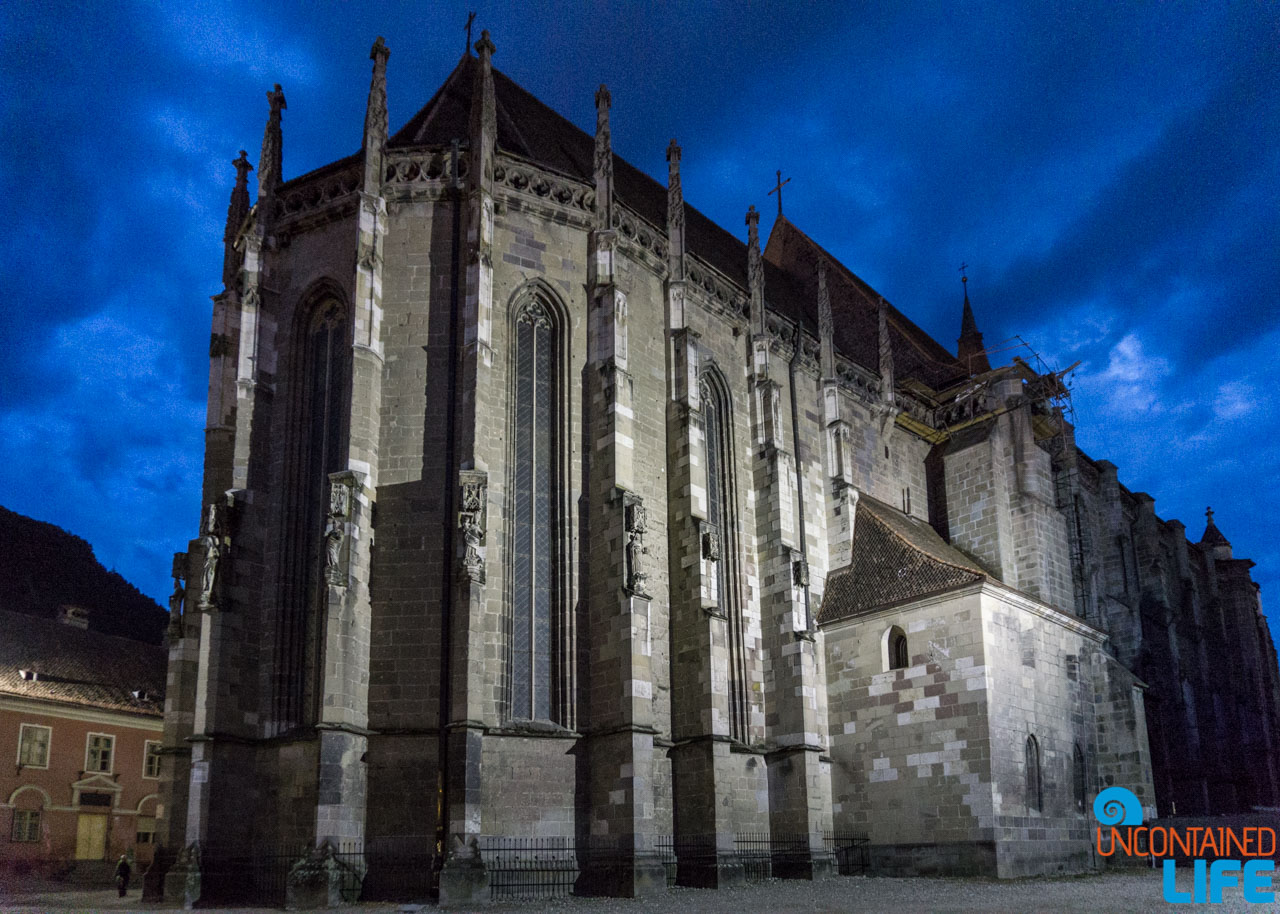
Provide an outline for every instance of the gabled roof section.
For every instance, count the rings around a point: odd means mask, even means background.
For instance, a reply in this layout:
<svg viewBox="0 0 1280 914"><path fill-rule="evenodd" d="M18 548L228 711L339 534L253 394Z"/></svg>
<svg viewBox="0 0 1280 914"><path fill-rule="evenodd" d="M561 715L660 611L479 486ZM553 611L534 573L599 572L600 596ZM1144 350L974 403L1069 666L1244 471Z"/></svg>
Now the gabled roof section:
<svg viewBox="0 0 1280 914"><path fill-rule="evenodd" d="M775 222L764 254L765 260L789 275L795 285L802 290L794 306L806 311L808 320L816 326L817 294L817 262L820 257L829 262L828 283L833 315L835 344L839 352L868 369L879 372L878 337L878 293L784 217L780 216ZM939 390L968 375L955 356L889 303L887 313L895 374L899 382L912 378L921 380L934 390Z"/></svg>
<svg viewBox="0 0 1280 914"><path fill-rule="evenodd" d="M89 631L55 621L0 610L0 696L15 696L103 710L162 717L167 665L166 647Z"/></svg>
<svg viewBox="0 0 1280 914"><path fill-rule="evenodd" d="M888 606L964 587L987 578L987 573L973 560L945 542L929 524L866 495L860 495L856 507L852 559L849 565L830 573L818 619L819 623L827 623L869 613Z"/></svg>

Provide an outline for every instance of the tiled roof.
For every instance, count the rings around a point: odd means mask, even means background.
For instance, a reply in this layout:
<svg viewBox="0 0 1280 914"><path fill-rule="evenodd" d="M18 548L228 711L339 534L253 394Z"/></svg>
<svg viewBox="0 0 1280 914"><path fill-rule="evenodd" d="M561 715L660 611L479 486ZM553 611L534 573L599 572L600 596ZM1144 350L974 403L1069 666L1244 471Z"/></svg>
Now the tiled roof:
<svg viewBox="0 0 1280 914"><path fill-rule="evenodd" d="M593 181L594 138L493 68L498 148L588 184ZM818 331L816 283L813 260L805 260L807 249L822 250L783 218L775 224L764 259L765 296L769 308L798 322L816 337ZM449 145L454 139L468 139L472 84L478 68L477 58L465 56L430 101L388 140L388 148ZM831 272L837 349L870 370L877 370L877 293L827 254L836 269ZM935 389L967 375L953 355L890 305L889 318L897 378L919 377ZM688 250L745 289L747 284L747 248L745 242L686 203L686 241ZM614 159L615 198L658 228L666 226L667 188L615 154ZM774 238L789 229L788 242L775 252Z"/></svg>
<svg viewBox="0 0 1280 914"><path fill-rule="evenodd" d="M162 717L168 652L161 646L98 633L47 619L0 610L0 695L24 697L104 710L117 711ZM146 698L133 698L134 691L144 692ZM36 674L33 678L24 678L22 671Z"/></svg>
<svg viewBox="0 0 1280 914"><path fill-rule="evenodd" d="M928 523L905 514L869 496L861 495L857 502L851 563L829 574L818 622L827 623L871 612L883 607L966 586L988 577L987 573L973 560L944 541Z"/></svg>

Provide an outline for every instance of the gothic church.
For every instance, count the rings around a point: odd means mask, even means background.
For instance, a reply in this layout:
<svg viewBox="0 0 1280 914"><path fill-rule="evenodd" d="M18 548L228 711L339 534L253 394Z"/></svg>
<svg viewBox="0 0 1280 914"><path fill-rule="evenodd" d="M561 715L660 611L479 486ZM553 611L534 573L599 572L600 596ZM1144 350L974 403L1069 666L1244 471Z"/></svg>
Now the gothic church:
<svg viewBox="0 0 1280 914"><path fill-rule="evenodd" d="M1211 522L1199 545L1075 445L1062 378L1022 360L991 366L966 293L957 356L781 216L762 249L755 209L730 233L684 203L680 146L671 141L665 187L613 154L610 92L598 89L591 137L497 71L487 31L421 111L391 135L386 104L387 46L376 42L362 150L311 173L283 180L283 89L273 88L252 204L249 160L241 152L227 220L222 292L214 297L202 514L198 535L175 563L160 840L167 893L197 895L218 848L418 841L442 852L441 900L477 899L485 880L485 837L574 839L580 891L628 896L664 889L663 846L673 848L677 883L715 888L744 878L738 835L762 834L788 846L773 874L812 879L831 870L829 832L865 832L873 872L1022 875L1090 869L1090 802L1104 785L1128 786L1153 814L1244 810L1277 802L1276 657L1247 567Z"/></svg>

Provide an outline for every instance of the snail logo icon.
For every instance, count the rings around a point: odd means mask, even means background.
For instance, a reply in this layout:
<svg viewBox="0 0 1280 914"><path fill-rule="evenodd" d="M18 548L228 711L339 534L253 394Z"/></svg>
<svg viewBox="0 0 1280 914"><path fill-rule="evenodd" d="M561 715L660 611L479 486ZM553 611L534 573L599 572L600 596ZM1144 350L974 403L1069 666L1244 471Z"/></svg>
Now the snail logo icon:
<svg viewBox="0 0 1280 914"><path fill-rule="evenodd" d="M1096 797L1093 804L1093 814L1101 826L1140 826L1143 822L1143 812L1141 803L1135 794L1126 788L1114 786L1101 791Z"/></svg>

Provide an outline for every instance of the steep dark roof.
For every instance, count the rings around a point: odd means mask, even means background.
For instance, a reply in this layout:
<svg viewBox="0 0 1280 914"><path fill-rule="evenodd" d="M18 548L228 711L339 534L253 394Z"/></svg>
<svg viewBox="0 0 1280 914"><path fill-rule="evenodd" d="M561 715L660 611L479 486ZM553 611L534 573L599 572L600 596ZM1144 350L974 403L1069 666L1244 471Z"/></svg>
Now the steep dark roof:
<svg viewBox="0 0 1280 914"><path fill-rule="evenodd" d="M828 285L834 321L834 336L837 349L847 357L873 371L879 371L878 338L878 293L784 217L779 217L774 224L765 253L765 260L789 274L801 291L795 306L803 310L816 327L817 295L817 263L819 256L828 262ZM936 391L969 374L952 354L889 303L887 313L896 380L918 378Z"/></svg>
<svg viewBox="0 0 1280 914"><path fill-rule="evenodd" d="M827 623L871 612L887 606L963 587L988 577L987 573L974 561L944 541L928 523L905 514L869 496L861 495L857 502L851 563L829 574L818 622Z"/></svg>
<svg viewBox="0 0 1280 914"><path fill-rule="evenodd" d="M159 717L163 715L167 652L164 647L81 629L63 623L0 610L0 695L18 696L73 705ZM36 672L36 678L23 678L22 670ZM146 699L133 698L133 691L144 691Z"/></svg>
<svg viewBox="0 0 1280 914"><path fill-rule="evenodd" d="M878 370L876 292L787 221L780 217L774 225L764 260L765 294L769 307L818 334L815 252L820 252L837 268L831 272L837 349L871 370ZM493 72L499 148L563 175L588 183L593 181L594 138L549 107L495 68ZM468 139L472 87L480 66L477 59L468 55L462 58L432 99L387 141L389 148L449 145L455 139ZM935 390L967 375L952 354L890 305L889 320L897 378L919 378ZM747 282L747 249L744 242L686 203L686 242L689 250L745 289ZM660 229L666 225L667 188L614 154L615 198Z"/></svg>
<svg viewBox="0 0 1280 914"><path fill-rule="evenodd" d="M558 173L588 183L593 181L594 138L532 95L499 70L493 69L498 132L497 143L500 149L529 160ZM433 98L388 141L388 148L449 145L455 138L467 142L472 88L479 64L475 57L462 58ZM686 238L689 249L745 288L746 280L746 245L694 208L686 205ZM667 189L616 154L614 158L615 197L658 228L666 226Z"/></svg>

